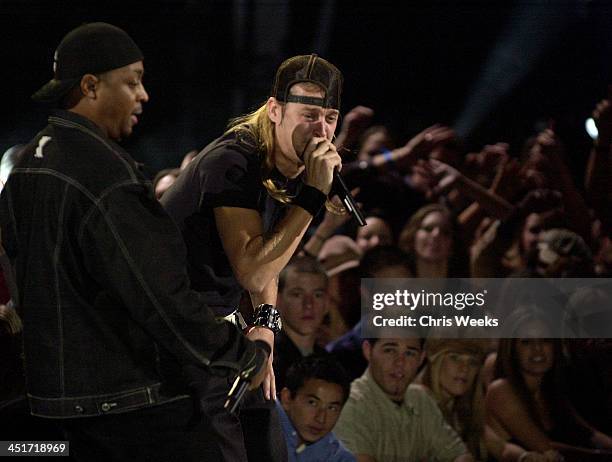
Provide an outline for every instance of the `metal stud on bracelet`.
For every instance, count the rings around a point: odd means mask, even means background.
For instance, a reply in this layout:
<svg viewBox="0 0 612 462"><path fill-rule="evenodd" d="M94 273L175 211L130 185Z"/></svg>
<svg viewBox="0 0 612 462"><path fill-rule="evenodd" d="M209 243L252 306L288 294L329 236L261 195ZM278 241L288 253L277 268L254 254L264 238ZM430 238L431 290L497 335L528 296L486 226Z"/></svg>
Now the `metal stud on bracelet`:
<svg viewBox="0 0 612 462"><path fill-rule="evenodd" d="M275 335L279 333L282 327L282 324L279 312L275 308L272 304L261 304L255 308L253 326L259 326L269 328Z"/></svg>

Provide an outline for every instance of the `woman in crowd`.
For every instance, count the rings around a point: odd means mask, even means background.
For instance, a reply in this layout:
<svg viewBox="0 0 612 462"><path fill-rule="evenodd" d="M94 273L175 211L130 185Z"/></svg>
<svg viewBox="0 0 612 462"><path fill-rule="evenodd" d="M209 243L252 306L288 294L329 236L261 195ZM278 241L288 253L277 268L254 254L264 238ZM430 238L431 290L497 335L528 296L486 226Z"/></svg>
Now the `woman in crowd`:
<svg viewBox="0 0 612 462"><path fill-rule="evenodd" d="M539 314L536 307L517 309L508 320L507 324L515 327L508 337L500 340L496 363L496 379L488 388L486 398L486 421L503 440L519 444L528 450L546 454L560 461L563 453L567 459L573 456L582 461L596 455L598 451L589 448L612 450L612 438L590 427L573 409L562 386L563 382L561 375L563 356L561 340L548 338L551 331L545 317Z"/></svg>
<svg viewBox="0 0 612 462"><path fill-rule="evenodd" d="M446 420L462 438L471 453L477 461L508 460L515 460L521 457L523 462L536 462L549 460L540 454L526 451L517 445L505 442L485 423L484 400L484 389L482 381L482 368L489 341L482 339L447 339L431 337L426 340L425 348L428 360L420 379L421 384L430 392L438 404Z"/></svg>
<svg viewBox="0 0 612 462"><path fill-rule="evenodd" d="M418 277L427 278L468 277L467 260L465 246L462 246L456 229L456 222L447 208L439 204L430 204L421 208L413 215L405 226L400 235L398 246L412 257L413 273Z"/></svg>

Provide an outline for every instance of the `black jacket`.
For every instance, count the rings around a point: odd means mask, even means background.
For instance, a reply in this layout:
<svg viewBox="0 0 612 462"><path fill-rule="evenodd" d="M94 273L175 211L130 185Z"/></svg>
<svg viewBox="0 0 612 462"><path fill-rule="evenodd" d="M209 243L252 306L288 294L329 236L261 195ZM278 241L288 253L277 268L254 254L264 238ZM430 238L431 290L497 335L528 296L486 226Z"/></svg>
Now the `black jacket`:
<svg viewBox="0 0 612 462"><path fill-rule="evenodd" d="M27 391L33 414L50 417L73 417L99 415L108 412L120 412L186 397L187 388L181 373L206 367L225 375L242 371L257 372L266 356L229 323L218 321L199 295L190 289L185 267L185 249L179 230L154 198L150 184L141 175L129 155L107 137L89 120L71 112L62 111L49 118L49 125L28 144L0 196L0 222L3 246L15 264L20 296L19 305L24 324L24 344Z"/></svg>

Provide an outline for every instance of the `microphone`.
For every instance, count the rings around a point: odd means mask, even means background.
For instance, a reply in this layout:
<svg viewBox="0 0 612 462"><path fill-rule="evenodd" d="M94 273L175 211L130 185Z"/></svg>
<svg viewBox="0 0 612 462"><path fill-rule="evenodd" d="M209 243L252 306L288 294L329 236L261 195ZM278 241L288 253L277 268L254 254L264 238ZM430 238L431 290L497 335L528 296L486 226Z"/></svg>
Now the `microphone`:
<svg viewBox="0 0 612 462"><path fill-rule="evenodd" d="M338 172L334 169L332 187L330 193L330 197L337 194L339 198L348 212L350 213L360 226L365 226L366 224L365 218L356 203L344 181ZM304 139L311 133L311 129L309 125L305 124L301 126L298 124L292 135L292 141L297 153L301 152L300 158L303 159L306 151L312 138L310 139L304 144ZM303 146L303 148L297 148ZM322 140L319 144L323 142Z"/></svg>
<svg viewBox="0 0 612 462"><path fill-rule="evenodd" d="M362 212L357 205L352 195L340 174L337 170L334 169L332 186L330 195L337 195L342 202L344 206L357 222L361 226L365 226L366 222Z"/></svg>

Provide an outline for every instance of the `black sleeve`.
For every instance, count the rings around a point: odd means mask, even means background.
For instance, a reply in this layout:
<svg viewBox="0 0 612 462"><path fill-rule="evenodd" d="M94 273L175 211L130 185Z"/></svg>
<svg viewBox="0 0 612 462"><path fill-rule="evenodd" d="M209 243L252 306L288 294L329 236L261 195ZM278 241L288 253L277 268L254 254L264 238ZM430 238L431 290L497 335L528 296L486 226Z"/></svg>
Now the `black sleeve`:
<svg viewBox="0 0 612 462"><path fill-rule="evenodd" d="M251 371L248 376L258 371L265 361L265 354L251 342L231 323L218 321L198 293L190 289L185 266L185 248L180 234L175 224L163 210L159 203L146 193L146 188L139 183L116 188L95 204L80 227L79 240L87 269L100 285L111 291L127 308L133 318L158 342L174 355L181 364L230 369L236 371Z"/></svg>
<svg viewBox="0 0 612 462"><path fill-rule="evenodd" d="M249 154L241 151L235 146L226 146L222 145L203 156L197 166L201 195L200 207L214 208L219 207L236 207L253 209L257 210L260 187L260 180L259 161L255 153Z"/></svg>

